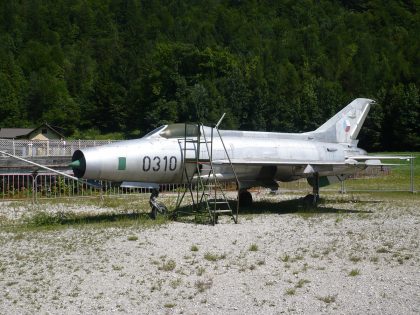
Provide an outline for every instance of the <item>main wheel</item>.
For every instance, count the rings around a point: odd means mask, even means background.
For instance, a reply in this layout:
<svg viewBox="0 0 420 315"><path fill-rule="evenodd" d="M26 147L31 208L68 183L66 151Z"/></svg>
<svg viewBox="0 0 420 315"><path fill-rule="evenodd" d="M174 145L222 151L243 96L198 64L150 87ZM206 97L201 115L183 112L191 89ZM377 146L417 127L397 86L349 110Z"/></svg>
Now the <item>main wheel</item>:
<svg viewBox="0 0 420 315"><path fill-rule="evenodd" d="M239 205L247 207L247 206L251 206L253 201L252 198L252 194L246 190L244 190L239 192Z"/></svg>
<svg viewBox="0 0 420 315"><path fill-rule="evenodd" d="M155 220L157 216L158 209L154 206L153 206L151 210L150 215L151 219Z"/></svg>

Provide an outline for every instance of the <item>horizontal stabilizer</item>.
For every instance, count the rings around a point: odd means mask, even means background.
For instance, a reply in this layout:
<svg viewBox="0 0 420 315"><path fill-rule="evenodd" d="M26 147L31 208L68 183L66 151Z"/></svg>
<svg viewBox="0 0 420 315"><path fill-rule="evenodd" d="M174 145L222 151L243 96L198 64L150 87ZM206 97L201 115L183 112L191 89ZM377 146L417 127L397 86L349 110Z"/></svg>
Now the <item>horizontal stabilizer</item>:
<svg viewBox="0 0 420 315"><path fill-rule="evenodd" d="M395 156L383 155L379 156L367 155L360 155L358 156L348 156L345 158L349 159L353 159L357 161L377 160L403 160L410 161L408 160L413 159L416 157L408 156Z"/></svg>

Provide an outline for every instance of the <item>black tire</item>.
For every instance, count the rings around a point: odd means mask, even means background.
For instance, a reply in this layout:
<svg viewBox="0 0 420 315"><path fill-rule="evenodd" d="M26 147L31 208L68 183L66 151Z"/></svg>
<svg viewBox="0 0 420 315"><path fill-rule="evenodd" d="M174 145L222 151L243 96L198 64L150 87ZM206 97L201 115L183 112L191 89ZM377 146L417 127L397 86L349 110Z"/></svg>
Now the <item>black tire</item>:
<svg viewBox="0 0 420 315"><path fill-rule="evenodd" d="M303 196L303 200L307 205L314 206L312 205L317 205L320 199L319 195L315 197L313 194L309 194L304 197Z"/></svg>
<svg viewBox="0 0 420 315"><path fill-rule="evenodd" d="M150 214L150 218L154 220L156 219L157 215L157 208L153 206L151 211Z"/></svg>
<svg viewBox="0 0 420 315"><path fill-rule="evenodd" d="M215 223L212 225L218 224L218 214L214 214L214 219L213 223Z"/></svg>
<svg viewBox="0 0 420 315"><path fill-rule="evenodd" d="M252 199L252 194L246 190L244 191L239 192L239 205L247 207L252 205L253 200Z"/></svg>

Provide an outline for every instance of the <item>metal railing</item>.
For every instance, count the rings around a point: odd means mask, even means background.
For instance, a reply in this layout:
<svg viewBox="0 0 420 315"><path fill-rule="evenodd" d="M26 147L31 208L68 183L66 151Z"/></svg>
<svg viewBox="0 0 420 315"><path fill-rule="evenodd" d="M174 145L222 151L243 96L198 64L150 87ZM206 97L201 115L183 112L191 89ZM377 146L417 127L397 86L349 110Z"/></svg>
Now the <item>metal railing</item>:
<svg viewBox="0 0 420 315"><path fill-rule="evenodd" d="M150 193L150 189L146 188L124 188L107 181L103 181L97 182L103 189L96 189L89 185L52 173L34 173L16 172L14 173L0 173L0 200L27 200L33 199L34 203L37 199L50 198L58 198L91 197L103 195L107 196L146 193ZM418 191L419 184L418 177L415 182L414 171L414 163L412 158L409 164L401 165L397 177L392 173L395 171L388 168L369 168L354 175L349 179L344 182L331 185L322 188L321 191L338 192L344 193L368 191L378 192L404 191L413 193ZM287 183L280 182L280 191L311 192L312 189L304 178L300 180ZM187 185L171 184L160 185L162 192L177 192L182 189L187 189ZM224 190L230 190L234 191L236 187L235 183L222 183Z"/></svg>
<svg viewBox="0 0 420 315"><path fill-rule="evenodd" d="M85 182L78 181L59 175L52 173L42 173L38 174L24 173L8 173L4 174L0 174L0 200L32 200L35 202L40 199L59 198L69 198L92 197L122 195L151 193L151 188L136 187L132 188L121 187L110 181L99 181L95 183L99 188L95 188ZM160 189L163 193L175 192L187 189L187 185L171 184L161 184ZM229 183L224 183L225 188L229 188Z"/></svg>
<svg viewBox="0 0 420 315"><path fill-rule="evenodd" d="M4 139L0 139L0 151L4 151L20 157L29 157L52 156L71 156L75 150L107 144L117 141L115 140L24 140Z"/></svg>
<svg viewBox="0 0 420 315"><path fill-rule="evenodd" d="M134 194L147 194L151 192L151 188L125 188L108 181L98 181L97 183L100 189L94 188L91 185L70 179L61 175L45 173L36 174L26 173L8 173L6 174L0 174L0 201L13 200L31 200L34 202L41 199L64 198L78 198L108 196L118 196ZM416 192L414 185L405 181L399 185L395 184L389 187L383 186L376 186L375 179L371 176L366 178L365 176L347 180L341 184L336 184L322 188L320 192L333 192L344 193L370 191L373 192L384 192L397 191ZM280 183L280 192L294 192L301 193L306 192L310 193L312 189L304 178L297 181L286 183ZM187 185L173 184L161 184L160 191L164 193L169 193L187 190ZM235 191L236 187L234 183L222 182L223 189L227 191ZM357 181L360 181L369 186L369 189L359 188ZM260 189L255 188L250 190L257 194ZM370 180L372 183L365 183Z"/></svg>

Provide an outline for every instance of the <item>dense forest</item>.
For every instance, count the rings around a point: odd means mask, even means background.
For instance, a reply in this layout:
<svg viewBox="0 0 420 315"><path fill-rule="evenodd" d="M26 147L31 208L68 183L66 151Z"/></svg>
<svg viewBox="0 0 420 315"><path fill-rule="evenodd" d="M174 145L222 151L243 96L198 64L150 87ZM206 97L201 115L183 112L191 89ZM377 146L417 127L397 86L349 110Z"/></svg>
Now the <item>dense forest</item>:
<svg viewBox="0 0 420 315"><path fill-rule="evenodd" d="M45 121L61 129L70 137L99 137L103 135L128 138L139 137L159 125L173 122L200 121L210 124L215 123L223 112L227 113L222 128L294 132L308 131L316 128L332 115L358 96L377 100L361 133L361 145L370 150L420 150L420 2L416 0L381 1L377 0L280 0L276 1L240 0L26 0L0 2L0 127L17 127L34 126Z"/></svg>

